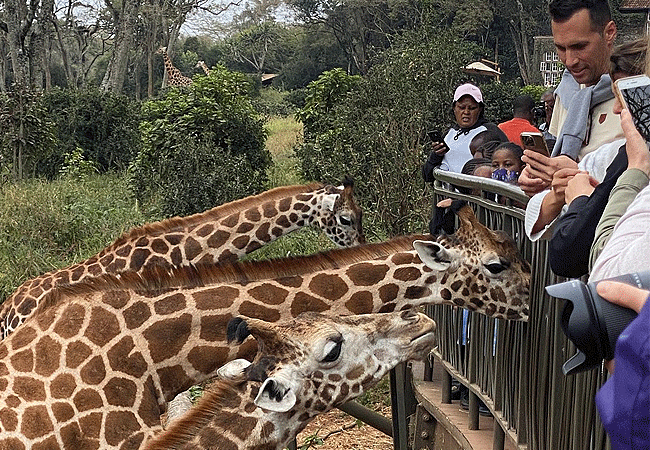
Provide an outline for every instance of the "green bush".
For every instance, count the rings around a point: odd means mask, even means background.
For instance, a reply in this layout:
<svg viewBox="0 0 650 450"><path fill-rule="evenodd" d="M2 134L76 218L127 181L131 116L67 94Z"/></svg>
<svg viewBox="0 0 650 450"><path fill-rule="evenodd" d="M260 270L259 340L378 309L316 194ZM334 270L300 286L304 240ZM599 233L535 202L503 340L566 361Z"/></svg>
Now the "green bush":
<svg viewBox="0 0 650 450"><path fill-rule="evenodd" d="M30 90L24 87L17 86L14 90L0 96L0 169L4 178L19 180L32 176L38 175L43 161L51 155L56 141L54 133L55 127L54 121L49 118L43 100L42 94Z"/></svg>
<svg viewBox="0 0 650 450"><path fill-rule="evenodd" d="M270 153L264 147L265 133L262 121L254 110L248 93L249 86L243 75L228 71L223 66L212 69L210 77L198 77L188 89L168 89L161 99L144 103L141 127L143 147L131 168L131 186L136 197L141 200L157 199L163 216L186 215L205 210L219 204L262 191L267 178L266 171L271 161Z"/></svg>
<svg viewBox="0 0 650 450"><path fill-rule="evenodd" d="M43 94L43 103L49 116L56 124L57 147L53 155L42 161L39 166L40 175L44 175L51 179L59 173L66 155L72 154L78 148L83 149L83 157L94 164L101 173L113 170L121 171L127 168L139 150L140 138L138 129L140 118L140 104L125 96L93 89L82 90L66 89L54 89Z"/></svg>
<svg viewBox="0 0 650 450"><path fill-rule="evenodd" d="M34 179L15 184L4 185L0 191L0 286L0 301L12 293L23 282L40 274L81 261L93 255L111 243L125 231L146 221L136 203L128 194L128 185L124 174L105 174L101 175L90 175L84 180L64 178L50 182Z"/></svg>
<svg viewBox="0 0 650 450"><path fill-rule="evenodd" d="M338 181L346 174L354 178L357 195L375 227L366 231L370 237L425 231L430 211L429 201L424 195L424 183L421 177L421 167L427 156L426 131L433 129L446 130L452 121L451 100L455 87L467 77L461 70L462 66L473 60L476 48L449 33L442 33L439 28L423 27L405 35L375 63L369 73L345 95L339 95L335 104L317 101L315 106L308 101L300 116L305 126L305 141L296 150L305 179L317 180L330 183ZM317 82L308 89L317 86L318 90L308 92L307 99L330 93Z"/></svg>
<svg viewBox="0 0 650 450"><path fill-rule="evenodd" d="M517 96L522 95L522 88L519 80L514 80L503 83L495 83L481 84L480 87L484 95L485 107L485 118L494 123L498 124L513 118L513 101Z"/></svg>

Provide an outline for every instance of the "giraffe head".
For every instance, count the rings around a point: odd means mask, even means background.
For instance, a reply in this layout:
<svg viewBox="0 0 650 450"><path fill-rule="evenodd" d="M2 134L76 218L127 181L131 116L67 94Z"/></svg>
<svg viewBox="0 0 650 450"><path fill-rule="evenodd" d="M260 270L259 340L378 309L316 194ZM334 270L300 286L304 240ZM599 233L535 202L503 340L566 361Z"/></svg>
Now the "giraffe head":
<svg viewBox="0 0 650 450"><path fill-rule="evenodd" d="M156 54L162 54L166 53L166 47L164 46L160 46L162 47L159 47L155 53Z"/></svg>
<svg viewBox="0 0 650 450"><path fill-rule="evenodd" d="M391 369L401 362L413 359L423 359L434 344L435 323L427 316L411 310L390 313L349 316L328 316L318 313L303 313L295 319L285 323L273 324L255 319L234 318L228 325L228 337L240 343L250 334L257 340L259 350L253 363L245 369L247 379L262 382L255 400L257 406L268 411L285 412L292 410L310 417L328 410L356 397L375 384Z"/></svg>
<svg viewBox="0 0 650 450"><path fill-rule="evenodd" d="M434 344L435 322L425 315L411 309L398 312L340 317L315 313L304 313L292 320L273 324L255 319L236 317L228 325L228 337L240 343L251 334L257 342L259 350L252 363L236 366L229 377L210 389L198 405L155 441L148 449L185 448L206 449L218 441L226 448L250 449L254 448L281 449L314 417L358 396L381 380L387 372L401 362L425 357ZM240 401L233 402L223 389L237 391ZM232 429L232 423L237 423L238 431Z"/></svg>
<svg viewBox="0 0 650 450"><path fill-rule="evenodd" d="M423 263L436 272L444 274L439 295L446 302L472 309L477 309L487 315L513 320L527 320L529 313L527 301L529 292L531 270L528 262L522 258L513 239L503 232L491 230L480 223L475 216L470 206L464 205L457 213L461 225L454 235L442 235L433 240L414 240L413 245Z"/></svg>
<svg viewBox="0 0 650 450"><path fill-rule="evenodd" d="M324 188L324 192L320 206L321 210L319 215L315 217L315 222L317 226L321 228L327 237L339 247L348 247L365 243L365 238L362 227L362 211L355 199L353 193L353 181L346 178L341 187L327 186Z"/></svg>

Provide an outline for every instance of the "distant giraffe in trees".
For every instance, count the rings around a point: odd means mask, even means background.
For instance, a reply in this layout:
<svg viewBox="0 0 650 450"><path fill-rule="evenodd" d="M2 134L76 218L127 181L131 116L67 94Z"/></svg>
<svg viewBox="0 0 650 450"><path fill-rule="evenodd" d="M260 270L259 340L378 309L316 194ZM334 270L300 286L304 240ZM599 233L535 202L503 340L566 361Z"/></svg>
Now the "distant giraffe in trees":
<svg viewBox="0 0 650 450"><path fill-rule="evenodd" d="M166 51L166 47L161 47L157 50L156 54L160 54L163 56L165 68L168 76L167 84L170 86L188 86L194 83L192 79L183 75L173 64Z"/></svg>
<svg viewBox="0 0 650 450"><path fill-rule="evenodd" d="M199 60L201 61L198 61L196 66L195 67L196 69L200 68L205 72L206 76L210 76L210 70L206 64L203 60Z"/></svg>

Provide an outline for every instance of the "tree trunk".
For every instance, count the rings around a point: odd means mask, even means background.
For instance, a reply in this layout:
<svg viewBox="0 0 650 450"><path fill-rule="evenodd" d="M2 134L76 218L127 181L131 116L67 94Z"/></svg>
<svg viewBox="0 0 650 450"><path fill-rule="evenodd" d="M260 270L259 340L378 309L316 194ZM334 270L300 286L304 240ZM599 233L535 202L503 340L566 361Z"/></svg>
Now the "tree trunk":
<svg viewBox="0 0 650 450"><path fill-rule="evenodd" d="M7 0L5 3L7 30L6 36L12 63L15 84L23 86L30 86L30 80L28 51L25 47L25 39L31 27L33 19L33 14L28 10L27 5L19 0Z"/></svg>
<svg viewBox="0 0 650 450"><path fill-rule="evenodd" d="M140 0L124 0L121 12L115 15L117 18L115 39L113 53L106 72L100 87L103 91L110 91L116 93L121 93L126 76L128 63L129 52L133 45L133 39L135 32L135 24L140 5Z"/></svg>

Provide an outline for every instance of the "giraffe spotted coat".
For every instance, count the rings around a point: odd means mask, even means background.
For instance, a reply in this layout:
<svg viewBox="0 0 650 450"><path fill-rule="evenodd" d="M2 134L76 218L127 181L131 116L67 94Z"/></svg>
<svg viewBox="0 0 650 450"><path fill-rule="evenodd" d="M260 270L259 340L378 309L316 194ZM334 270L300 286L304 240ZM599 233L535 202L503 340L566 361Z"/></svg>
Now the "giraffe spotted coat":
<svg viewBox="0 0 650 450"><path fill-rule="evenodd" d="M218 367L235 358L254 356L254 341L233 347L227 343L224 327L231 318L239 314L272 322L291 319L306 311L325 312L333 316L395 311L432 303L456 304L495 317L526 321L528 313L529 266L519 257L513 242L477 223L469 207L460 212L462 226L455 236L424 239L405 237L382 243L332 251L307 257L173 269L153 267L139 273L107 274L50 291L34 313L20 328L0 343L0 449L44 448L63 449L138 449L160 426L160 415L164 413L166 402L187 388L213 377Z"/></svg>
<svg viewBox="0 0 650 450"><path fill-rule="evenodd" d="M47 293L57 286L77 283L87 278L109 273L137 272L149 266L177 267L233 261L284 235L306 226L317 226L338 246L352 246L365 242L362 227L362 213L354 198L352 181L345 181L343 187L325 186L318 183L277 188L260 194L219 206L204 212L185 217L178 217L134 228L96 255L82 262L63 269L53 271L25 282L3 303L0 312L0 334L3 339L20 325L31 313Z"/></svg>

